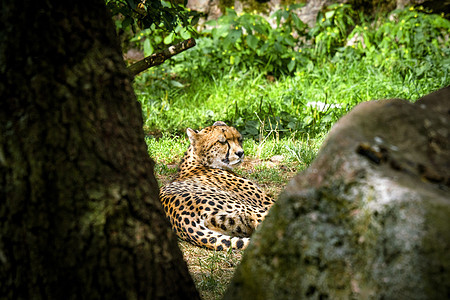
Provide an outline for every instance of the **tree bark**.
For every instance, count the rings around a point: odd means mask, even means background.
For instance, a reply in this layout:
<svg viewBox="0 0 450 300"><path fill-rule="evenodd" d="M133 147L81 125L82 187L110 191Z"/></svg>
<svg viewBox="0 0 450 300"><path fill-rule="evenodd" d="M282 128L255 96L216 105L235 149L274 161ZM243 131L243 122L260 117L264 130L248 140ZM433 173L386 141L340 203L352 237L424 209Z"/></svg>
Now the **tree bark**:
<svg viewBox="0 0 450 300"><path fill-rule="evenodd" d="M158 187L153 172L153 163L148 155L143 136L141 111L131 86L132 79L122 60L112 23L102 0L58 1L43 0L20 2L2 0L0 26L0 296L10 299L198 299L199 297L158 199Z"/></svg>

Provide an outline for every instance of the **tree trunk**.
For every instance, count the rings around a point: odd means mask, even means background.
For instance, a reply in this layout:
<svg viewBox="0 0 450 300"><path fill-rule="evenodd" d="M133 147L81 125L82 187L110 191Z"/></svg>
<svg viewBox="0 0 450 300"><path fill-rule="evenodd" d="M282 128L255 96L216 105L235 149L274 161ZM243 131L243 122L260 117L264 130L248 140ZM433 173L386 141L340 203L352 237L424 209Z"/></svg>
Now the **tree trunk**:
<svg viewBox="0 0 450 300"><path fill-rule="evenodd" d="M0 26L0 296L10 299L152 299L199 298L176 243L176 238L170 229L158 198L158 187L153 172L153 163L148 156L143 137L141 112L130 83L132 79L122 60L112 23L102 0L56 1L22 1L2 1Z"/></svg>

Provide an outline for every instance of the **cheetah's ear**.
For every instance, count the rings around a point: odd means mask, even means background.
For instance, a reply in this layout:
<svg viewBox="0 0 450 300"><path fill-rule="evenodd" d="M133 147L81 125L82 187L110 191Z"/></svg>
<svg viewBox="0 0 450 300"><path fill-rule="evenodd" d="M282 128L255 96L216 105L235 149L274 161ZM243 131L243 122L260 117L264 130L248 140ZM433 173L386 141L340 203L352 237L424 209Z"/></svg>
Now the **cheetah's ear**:
<svg viewBox="0 0 450 300"><path fill-rule="evenodd" d="M191 144L195 143L194 142L197 138L198 132L190 128L188 128L187 127L186 132Z"/></svg>
<svg viewBox="0 0 450 300"><path fill-rule="evenodd" d="M224 122L222 121L217 121L212 125L215 126L226 126L228 125Z"/></svg>

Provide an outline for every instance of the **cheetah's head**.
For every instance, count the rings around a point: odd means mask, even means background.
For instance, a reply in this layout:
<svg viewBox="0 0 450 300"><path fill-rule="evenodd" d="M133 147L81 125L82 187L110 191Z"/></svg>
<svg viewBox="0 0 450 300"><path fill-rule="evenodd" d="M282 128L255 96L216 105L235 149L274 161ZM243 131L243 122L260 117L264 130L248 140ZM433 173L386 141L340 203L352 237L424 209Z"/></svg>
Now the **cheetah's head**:
<svg viewBox="0 0 450 300"><path fill-rule="evenodd" d="M241 163L244 156L244 152L242 146L242 135L233 127L228 126L223 122L219 121L210 126L205 128L200 131L196 131L190 128L187 129L187 134L190 140L192 153L201 164L214 168L225 169L231 169Z"/></svg>

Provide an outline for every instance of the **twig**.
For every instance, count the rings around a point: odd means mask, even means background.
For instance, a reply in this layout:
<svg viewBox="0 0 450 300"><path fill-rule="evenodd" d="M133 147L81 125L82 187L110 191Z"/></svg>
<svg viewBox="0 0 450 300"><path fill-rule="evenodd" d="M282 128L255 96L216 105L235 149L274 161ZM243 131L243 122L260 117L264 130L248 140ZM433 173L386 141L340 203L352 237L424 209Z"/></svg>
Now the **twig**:
<svg viewBox="0 0 450 300"><path fill-rule="evenodd" d="M196 45L195 39L191 38L169 47L160 52L155 53L129 66L128 68L132 75L135 76L141 72L149 68L162 64L166 60L173 56L182 52Z"/></svg>

